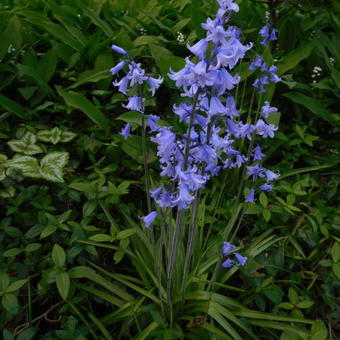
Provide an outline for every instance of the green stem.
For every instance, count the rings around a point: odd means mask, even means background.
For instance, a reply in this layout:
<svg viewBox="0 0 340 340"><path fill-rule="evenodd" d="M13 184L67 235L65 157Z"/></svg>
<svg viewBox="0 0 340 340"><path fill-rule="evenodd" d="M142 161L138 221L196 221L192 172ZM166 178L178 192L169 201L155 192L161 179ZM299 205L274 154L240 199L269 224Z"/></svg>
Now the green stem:
<svg viewBox="0 0 340 340"><path fill-rule="evenodd" d="M184 305L185 289L191 262L193 250L193 246L195 241L197 229L197 217L200 194L195 199L192 206L192 211L190 227L187 245L183 275L181 289L181 309L183 309Z"/></svg>
<svg viewBox="0 0 340 340"><path fill-rule="evenodd" d="M173 321L173 313L172 293L171 295L174 266L176 261L181 231L184 215L184 210L177 210L176 225L174 233L171 242L171 246L170 251L168 268L167 272L168 276L167 289L167 298L170 311L170 327L172 327ZM193 126L195 115L196 107L200 90L197 91L193 100L192 110L187 131L186 143L185 147L183 165L183 170L186 171L188 166L191 132Z"/></svg>

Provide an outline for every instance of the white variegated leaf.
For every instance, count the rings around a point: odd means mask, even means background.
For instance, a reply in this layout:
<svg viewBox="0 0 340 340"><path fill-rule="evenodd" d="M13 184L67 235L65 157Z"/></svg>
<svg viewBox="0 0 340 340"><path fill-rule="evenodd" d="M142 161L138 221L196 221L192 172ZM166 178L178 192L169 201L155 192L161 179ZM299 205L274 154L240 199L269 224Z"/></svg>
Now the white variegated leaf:
<svg viewBox="0 0 340 340"><path fill-rule="evenodd" d="M0 154L0 166L4 164L5 162L6 164L7 159L8 159L6 155L2 154Z"/></svg>
<svg viewBox="0 0 340 340"><path fill-rule="evenodd" d="M62 133L61 142L65 143L70 141L77 136L76 135L76 134L72 132L68 131L63 131Z"/></svg>
<svg viewBox="0 0 340 340"><path fill-rule="evenodd" d="M56 144L61 141L62 137L62 132L58 127L54 127L51 131L50 140L53 144Z"/></svg>
<svg viewBox="0 0 340 340"><path fill-rule="evenodd" d="M51 134L50 130L42 130L38 132L37 137L40 141L46 142L50 142L50 138Z"/></svg>
<svg viewBox="0 0 340 340"><path fill-rule="evenodd" d="M33 133L29 132L28 132L21 138L21 142L22 141L27 145L35 144L37 142L37 138Z"/></svg>
<svg viewBox="0 0 340 340"><path fill-rule="evenodd" d="M50 164L57 166L61 168L65 166L67 163L69 158L69 154L66 152L51 152L44 156L40 162L41 166L48 165L52 165Z"/></svg>
<svg viewBox="0 0 340 340"><path fill-rule="evenodd" d="M7 160L8 159L6 155L0 154L0 181L4 179L6 176L5 168L5 164Z"/></svg>
<svg viewBox="0 0 340 340"><path fill-rule="evenodd" d="M40 178L39 169L39 164L36 158L28 156L17 156L13 158L13 159L6 162L6 167L7 167L11 169L20 170L23 174L24 176L36 178Z"/></svg>
<svg viewBox="0 0 340 340"><path fill-rule="evenodd" d="M54 182L63 182L63 167L67 164L69 156L68 153L64 152L52 152L43 157L43 158L40 163L40 173L41 177L47 180Z"/></svg>
<svg viewBox="0 0 340 340"><path fill-rule="evenodd" d="M24 151L22 152L26 155L34 155L40 153L42 153L43 152L40 146L39 146L35 144L31 144L33 145L28 145Z"/></svg>
<svg viewBox="0 0 340 340"><path fill-rule="evenodd" d="M6 143L8 144L12 151L19 153L24 153L26 149L26 143L21 140L10 140L10 141Z"/></svg>

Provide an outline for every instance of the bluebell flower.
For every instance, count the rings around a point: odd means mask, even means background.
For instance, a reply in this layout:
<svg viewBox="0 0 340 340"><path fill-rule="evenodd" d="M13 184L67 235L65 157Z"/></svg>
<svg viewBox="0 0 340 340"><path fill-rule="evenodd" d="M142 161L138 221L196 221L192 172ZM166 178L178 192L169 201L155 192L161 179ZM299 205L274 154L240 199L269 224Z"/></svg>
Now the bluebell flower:
<svg viewBox="0 0 340 340"><path fill-rule="evenodd" d="M273 65L274 66L271 66L268 70L270 76L270 80L275 83L282 81L280 80L282 79L278 76L277 76L275 72L277 71L277 67Z"/></svg>
<svg viewBox="0 0 340 340"><path fill-rule="evenodd" d="M229 258L227 259L226 260L222 262L221 266L224 268L232 268L235 264L235 262Z"/></svg>
<svg viewBox="0 0 340 340"><path fill-rule="evenodd" d="M212 96L210 100L210 104L208 113L209 115L210 116L222 114L223 116L226 112L226 108L217 97L213 96Z"/></svg>
<svg viewBox="0 0 340 340"><path fill-rule="evenodd" d="M150 91L152 92L152 96L156 95L155 94L155 91L159 88L163 81L163 78L159 77L158 79L156 78L151 77L147 77L147 83L148 83L150 87Z"/></svg>
<svg viewBox="0 0 340 340"><path fill-rule="evenodd" d="M267 180L269 182L278 178L280 175L269 170L265 170L266 181Z"/></svg>
<svg viewBox="0 0 340 340"><path fill-rule="evenodd" d="M239 253L235 253L234 255L238 261L239 262L235 265L239 266L243 266L245 265L247 261L247 257L243 256Z"/></svg>
<svg viewBox="0 0 340 340"><path fill-rule="evenodd" d="M235 86L235 85L239 83L240 79L240 76L236 74L233 77L225 68L221 68L211 72L210 75L213 80L213 87L216 91L218 95L222 95L224 94L226 90L232 90Z"/></svg>
<svg viewBox="0 0 340 340"><path fill-rule="evenodd" d="M190 47L189 43L188 45L187 43L187 48L195 55L200 59L204 59L205 54L207 49L208 43L209 42L205 39L201 39L201 40L197 42L197 43Z"/></svg>
<svg viewBox="0 0 340 340"><path fill-rule="evenodd" d="M136 84L142 85L144 81L148 80L148 78L149 77L145 76L145 70L141 68L141 65L134 62L130 62L132 63L128 66L130 70L127 76L130 81L130 86L134 86Z"/></svg>
<svg viewBox="0 0 340 340"><path fill-rule="evenodd" d="M214 20L210 18L207 18L207 19L206 23L202 23L201 26L204 29L210 33L212 33L215 29L215 27L219 24L218 20L214 19Z"/></svg>
<svg viewBox="0 0 340 340"><path fill-rule="evenodd" d="M112 68L111 67L110 71L112 74L113 75L117 74L124 66L127 63L125 62L127 61L123 60L121 61L116 65Z"/></svg>
<svg viewBox="0 0 340 340"><path fill-rule="evenodd" d="M124 105L123 103L123 107L133 111L137 111L139 112L143 111L143 107L142 102L146 101L144 100L146 99L139 97L141 96L133 96L128 98L128 104Z"/></svg>
<svg viewBox="0 0 340 340"><path fill-rule="evenodd" d="M261 109L261 115L266 118L268 118L271 113L276 112L279 110L275 107L271 107L269 102L267 101L265 101L264 104Z"/></svg>
<svg viewBox="0 0 340 340"><path fill-rule="evenodd" d="M234 245L229 242L225 242L223 243L222 252L223 256L225 256L229 254L230 252L236 248Z"/></svg>
<svg viewBox="0 0 340 340"><path fill-rule="evenodd" d="M257 134L263 136L261 137L266 138L268 137L273 138L274 136L274 130L275 132L278 128L274 126L276 125L271 124L267 124L261 119L259 119L256 124L255 126L256 132Z"/></svg>
<svg viewBox="0 0 340 340"><path fill-rule="evenodd" d="M150 212L148 215L147 215L143 217L140 217L141 221L142 219L144 223L146 228L150 228L150 227L153 223L157 216L157 212L155 211Z"/></svg>
<svg viewBox="0 0 340 340"><path fill-rule="evenodd" d="M265 154L262 153L260 146L256 146L253 150L252 152L253 160L262 160L264 158Z"/></svg>
<svg viewBox="0 0 340 340"><path fill-rule="evenodd" d="M126 140L129 137L131 129L131 124L129 123L127 123L125 127L121 130L120 135L122 135Z"/></svg>
<svg viewBox="0 0 340 340"><path fill-rule="evenodd" d="M180 119L179 120L180 122L184 121L186 122L192 111L192 105L189 105L185 103L181 103L179 106L173 105L173 112L177 115L178 115Z"/></svg>
<svg viewBox="0 0 340 340"><path fill-rule="evenodd" d="M239 10L239 6L231 0L217 0L217 1L222 9L224 9L230 11L238 12Z"/></svg>
<svg viewBox="0 0 340 340"><path fill-rule="evenodd" d="M238 117L239 115L239 111L237 110L235 101L233 96L228 96L228 97L226 101L226 107L227 113L226 111L227 116L231 118L234 117Z"/></svg>
<svg viewBox="0 0 340 340"><path fill-rule="evenodd" d="M217 25L215 26L210 28L209 32L206 39L207 41L211 41L215 44L222 44L227 36L225 29L221 25Z"/></svg>
<svg viewBox="0 0 340 340"><path fill-rule="evenodd" d="M160 118L158 116L154 115L148 115L147 118L147 123L149 127L151 132L159 131L158 130L157 122Z"/></svg>
<svg viewBox="0 0 340 340"><path fill-rule="evenodd" d="M264 169L258 164L254 165L256 166L247 166L247 175L252 176L254 180L259 177L263 178L264 176Z"/></svg>
<svg viewBox="0 0 340 340"><path fill-rule="evenodd" d="M181 182L180 182L178 186L178 193L177 197L172 202L178 206L180 206L184 209L186 209L186 206L190 204L194 199L195 198L194 196L190 194L190 191L187 185Z"/></svg>
<svg viewBox="0 0 340 340"><path fill-rule="evenodd" d="M118 53L123 55L127 55L128 54L127 51L120 47L116 45L112 45L111 47L113 51L117 52Z"/></svg>
<svg viewBox="0 0 340 340"><path fill-rule="evenodd" d="M150 196L155 199L158 199L159 197L162 192L163 188L162 186L159 187L152 190L150 190Z"/></svg>
<svg viewBox="0 0 340 340"><path fill-rule="evenodd" d="M254 71L255 70L262 67L263 63L263 59L259 56L256 56L255 60L250 64L249 69L250 70Z"/></svg>
<svg viewBox="0 0 340 340"><path fill-rule="evenodd" d="M172 197L171 193L167 190L161 194L159 199L156 201L159 206L162 207L171 207L172 205Z"/></svg>
<svg viewBox="0 0 340 340"><path fill-rule="evenodd" d="M129 82L129 80L127 76L125 77L124 77L119 81L114 81L113 84L114 86L119 87L118 90L120 92L124 94L128 94L127 93Z"/></svg>
<svg viewBox="0 0 340 340"><path fill-rule="evenodd" d="M277 31L274 29L271 30L269 25L268 24L263 27L262 28L259 33L260 35L263 39L261 42L262 45L266 46L269 41L273 41L277 39L276 35Z"/></svg>
<svg viewBox="0 0 340 340"><path fill-rule="evenodd" d="M254 203L255 201L255 190L252 188L251 188L248 193L245 199L245 202Z"/></svg>
<svg viewBox="0 0 340 340"><path fill-rule="evenodd" d="M169 78L175 81L176 85L178 88L191 85L188 79L193 71L193 67L195 64L191 62L189 58L185 58L186 64L182 69L177 72L172 71L171 67L168 76Z"/></svg>
<svg viewBox="0 0 340 340"><path fill-rule="evenodd" d="M236 38L230 38L227 43L226 43L219 48L217 52L217 63L216 68L219 68L221 66L229 67L229 69L232 69L240 59L242 59L247 51L252 48L252 44L246 45L242 45L240 41Z"/></svg>
<svg viewBox="0 0 340 340"><path fill-rule="evenodd" d="M269 184L268 185L267 183L262 185L258 188L262 191L272 191L273 187L273 185Z"/></svg>

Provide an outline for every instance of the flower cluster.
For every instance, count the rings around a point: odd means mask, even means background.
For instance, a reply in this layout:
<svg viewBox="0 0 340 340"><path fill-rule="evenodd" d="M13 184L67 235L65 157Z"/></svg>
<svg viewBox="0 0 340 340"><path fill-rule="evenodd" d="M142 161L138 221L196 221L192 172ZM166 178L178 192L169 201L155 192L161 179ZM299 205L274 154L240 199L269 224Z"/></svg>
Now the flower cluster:
<svg viewBox="0 0 340 340"><path fill-rule="evenodd" d="M281 79L275 72L277 71L277 67L273 65L269 66L260 56L257 56L254 61L250 64L249 69L250 70L255 71L259 69L261 71L262 75L254 81L253 86L258 89L260 93L264 93L265 92L265 88L264 86L269 84L269 82L277 83L277 82L281 81Z"/></svg>
<svg viewBox="0 0 340 340"><path fill-rule="evenodd" d="M266 46L269 41L273 41L277 40L277 30L275 29L271 29L271 26L268 24L266 24L260 31L259 33L260 35L263 39L261 42L262 45Z"/></svg>
<svg viewBox="0 0 340 340"><path fill-rule="evenodd" d="M236 253L231 254L236 259L232 259L228 256L221 264L223 268L231 268L236 265L237 266L243 266L245 265L247 261L247 257L243 256L239 253L235 252ZM223 244L222 251L223 256L225 257L232 251L237 247L228 242L224 242Z"/></svg>
<svg viewBox="0 0 340 340"><path fill-rule="evenodd" d="M132 87L138 87L139 90L137 95L130 96L126 105L123 105L124 108L142 113L144 112L144 106L143 104L145 100L141 95L142 91L141 91L143 84L147 84L152 96L154 96L156 91L164 80L161 77L157 78L146 76L145 71L141 66L141 64L129 59L127 51L120 47L112 44L112 50L124 56L123 60L122 60L109 71L114 75L118 74L123 69L125 65L128 65L129 70L127 74L119 80L114 81L113 85L117 87L120 92L126 95ZM154 129L155 121L159 118L149 114L146 118L151 131ZM131 125L129 122L122 130L120 134L124 136L126 140L130 134L131 129Z"/></svg>
<svg viewBox="0 0 340 340"><path fill-rule="evenodd" d="M255 141L256 136L263 138L272 138L277 128L272 124L267 124L265 120L273 112L278 111L267 102L263 105L259 119L253 122L243 122L231 91L240 81L240 77L232 72L237 63L245 57L247 51L252 48L252 44L243 44L240 30L234 26L224 27L234 13L240 9L232 0L217 0L220 6L214 19L208 18L202 27L206 32L206 36L195 44L187 47L193 56L186 58L184 67L177 72L170 70L169 77L182 92L183 101L172 107L180 122L185 122L186 130L181 132L175 132L171 126L157 126L157 116L148 116L148 123L151 131L156 133L151 139L156 145L161 168L161 176L167 177L172 185L168 187L159 187L150 191L151 196L160 207L175 207L179 210L187 209L196 197L199 190L205 187L208 180L224 169L247 167L247 172L253 182L259 179L262 183L256 190L270 191L273 186L269 183L279 175L263 168L260 163L265 155ZM128 63L129 73L114 84L125 95L130 86L147 84L153 94L163 80L146 76L140 65L128 59L126 51L120 51L118 47L112 47L115 51L126 57L110 71L115 75ZM268 65L258 56L251 66L254 70L258 68L265 73L258 81L260 85L254 84L262 92L269 81L276 82L281 79L275 74L277 67ZM126 108L144 113L143 99L140 95L130 96ZM243 154L241 150L237 150L237 140L246 138L250 141L251 153ZM149 228L157 215L154 211L142 219ZM253 202L256 189L252 188L250 194L246 198L246 202ZM129 123L121 132L126 138L130 132Z"/></svg>

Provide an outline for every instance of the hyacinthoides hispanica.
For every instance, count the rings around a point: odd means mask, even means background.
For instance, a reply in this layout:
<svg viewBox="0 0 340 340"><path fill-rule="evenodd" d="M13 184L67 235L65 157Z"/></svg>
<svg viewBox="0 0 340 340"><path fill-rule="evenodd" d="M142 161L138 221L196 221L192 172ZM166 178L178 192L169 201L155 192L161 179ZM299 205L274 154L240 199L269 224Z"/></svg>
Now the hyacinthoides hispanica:
<svg viewBox="0 0 340 340"><path fill-rule="evenodd" d="M148 214L141 218L146 228L150 230L154 251L159 293L162 311L165 316L164 301L167 305L169 323L172 327L174 316L174 303L178 301L181 310L184 304L190 268L199 266L199 261L193 263L193 252L196 243L201 192L208 184L209 180L224 171L228 173L234 169L242 169L237 192L229 222L221 234L222 238L221 249L216 256L216 266L207 289L211 291L220 268L229 269L235 266L244 266L247 260L232 243L243 218L245 202L240 202L241 192L246 191L245 203L254 203L258 191L272 191L272 181L278 177L277 173L262 167L264 155L259 144L260 138L273 138L277 127L265 121L270 115L278 110L267 102L263 102L262 96L268 84L280 81L276 73L276 66L268 65L259 55L254 58L246 53L254 47L252 43L244 43L241 31L236 27L228 24L234 13L239 11L238 5L231 0L217 0L219 7L214 19L209 18L201 25L207 35L192 46L186 45L192 56L185 58L185 66L177 72L170 70L169 77L180 91L182 100L173 107L173 113L177 116L180 123L185 125L185 130L179 132L171 126L158 125L158 116L145 114L144 101L145 88L150 90L152 97L162 83L162 79L147 75L141 64L130 59L127 51L115 45L111 48L123 58L111 71L116 76L128 67L127 74L113 83L121 92L129 96L129 89L135 89L124 108L139 112L142 117L142 134ZM243 107L245 92L244 89L238 104L233 94L241 80L234 70L237 64L246 58L251 61L249 69L259 74L252 85L253 89L248 110ZM147 159L146 136L146 128L151 135L151 139L157 146L157 153L161 170L162 185L150 190ZM276 31L267 25L260 31L263 46L276 38ZM179 246L185 239L184 264L179 265ZM129 122L120 133L127 139L131 132L131 126ZM161 219L160 231L153 230L153 225L156 219ZM209 246L207 242L201 242L203 255ZM257 98L257 109L253 110L256 92L261 93ZM234 234L230 239L230 233L236 224ZM227 177L225 175L222 187L223 192ZM155 210L152 210L151 197L154 202ZM181 280L174 281L175 273ZM189 219L189 228L185 227ZM206 234L208 238L212 228Z"/></svg>

